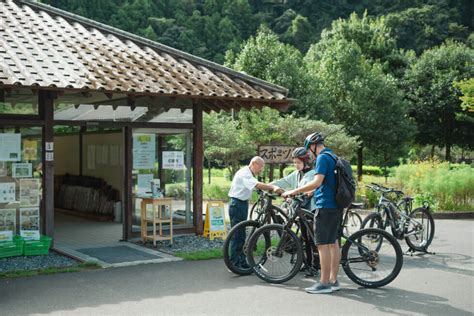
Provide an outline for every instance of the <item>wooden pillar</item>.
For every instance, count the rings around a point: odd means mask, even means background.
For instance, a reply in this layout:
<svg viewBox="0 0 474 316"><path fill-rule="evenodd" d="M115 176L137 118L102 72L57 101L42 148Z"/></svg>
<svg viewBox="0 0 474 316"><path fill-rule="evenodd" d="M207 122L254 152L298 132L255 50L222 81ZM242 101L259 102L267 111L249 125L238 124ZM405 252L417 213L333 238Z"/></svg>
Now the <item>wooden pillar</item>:
<svg viewBox="0 0 474 316"><path fill-rule="evenodd" d="M165 141L164 136L160 135L158 136L157 147L158 168L158 174L160 181L160 188L162 192L165 192L166 190L165 176L163 166L163 158L162 160L163 154L163 146Z"/></svg>
<svg viewBox="0 0 474 316"><path fill-rule="evenodd" d="M84 151L83 146L83 138L85 131L86 133L87 128L86 126L82 126L80 127L79 136L79 175L83 176L83 162L84 158L83 155Z"/></svg>
<svg viewBox="0 0 474 316"><path fill-rule="evenodd" d="M191 215L190 217L191 207L191 195L192 189L191 184L192 156L192 138L191 133L190 131L186 133L186 149L185 153L186 157L185 156L186 169L185 173L186 189L185 197L186 201L186 207L185 216L186 224L190 224L191 220L190 221Z"/></svg>
<svg viewBox="0 0 474 316"><path fill-rule="evenodd" d="M198 103L193 103L193 122L194 126L193 143L193 161L194 159L193 168L193 205L194 225L196 229L196 234L200 236L203 232L203 221L202 216L203 212L202 208L203 198L203 114L202 105Z"/></svg>
<svg viewBox="0 0 474 316"><path fill-rule="evenodd" d="M54 238L54 161L53 151L46 151L46 143L54 143L54 99L56 99L56 93L51 91L39 91L38 93L38 100L39 110L41 118L44 122L42 140L42 162L43 182L42 186L43 190L43 202L41 210L41 229L42 233L53 238Z"/></svg>
<svg viewBox="0 0 474 316"><path fill-rule="evenodd" d="M133 210L134 204L132 192L133 181L132 180L132 126L127 126L123 128L124 142L124 151L123 149L124 157L124 164L123 168L124 172L123 177L124 181L123 192L124 192L123 197L123 240L127 241L131 238L132 234L133 216Z"/></svg>

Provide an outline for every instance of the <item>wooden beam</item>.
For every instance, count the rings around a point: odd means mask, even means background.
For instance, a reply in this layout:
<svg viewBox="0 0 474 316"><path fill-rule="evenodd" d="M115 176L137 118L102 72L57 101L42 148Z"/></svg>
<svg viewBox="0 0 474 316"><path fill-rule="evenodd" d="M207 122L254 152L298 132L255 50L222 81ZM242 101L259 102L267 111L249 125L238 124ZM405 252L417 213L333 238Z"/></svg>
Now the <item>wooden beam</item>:
<svg viewBox="0 0 474 316"><path fill-rule="evenodd" d="M57 97L56 92L41 90L38 94L38 100L40 116L43 121L44 121L42 143L42 150L43 194L43 201L41 210L42 214L41 219L41 229L44 234L54 239L54 159L46 159L54 152L46 151L46 143L54 143L54 101Z"/></svg>
<svg viewBox="0 0 474 316"><path fill-rule="evenodd" d="M123 213L124 211L123 220L123 240L127 241L131 238L132 234L133 216L132 218L133 210L133 203L132 188L133 184L132 177L132 126L126 126L123 128L124 142L124 155L123 180L124 178L123 187Z"/></svg>
<svg viewBox="0 0 474 316"><path fill-rule="evenodd" d="M193 166L193 219L194 217L193 223L196 228L196 235L202 235L203 231L203 223L202 216L203 212L202 208L203 198L203 111L202 104L195 102L193 109L193 123L195 127L193 135L193 157L194 161Z"/></svg>
<svg viewBox="0 0 474 316"><path fill-rule="evenodd" d="M79 175L83 176L83 152L84 154L83 145L83 138L84 134L87 130L87 128L86 126L82 126L80 127L79 136Z"/></svg>

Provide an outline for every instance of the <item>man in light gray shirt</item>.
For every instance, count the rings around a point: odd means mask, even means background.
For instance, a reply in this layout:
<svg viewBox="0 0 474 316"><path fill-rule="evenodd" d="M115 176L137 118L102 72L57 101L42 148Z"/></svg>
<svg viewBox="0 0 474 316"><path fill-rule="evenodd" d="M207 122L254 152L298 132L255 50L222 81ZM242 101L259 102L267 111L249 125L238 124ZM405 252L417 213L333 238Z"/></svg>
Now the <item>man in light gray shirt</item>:
<svg viewBox="0 0 474 316"><path fill-rule="evenodd" d="M248 201L251 197L253 189L256 188L263 190L275 190L276 187L272 185L259 182L255 177L264 169L265 163L261 157L256 156L252 158L250 164L240 169L234 176L228 196L230 197L229 208L229 215L232 227L247 219L248 213ZM247 263L243 248L246 238L246 233L243 229L235 234L230 246L230 259L237 267L245 269L250 268Z"/></svg>

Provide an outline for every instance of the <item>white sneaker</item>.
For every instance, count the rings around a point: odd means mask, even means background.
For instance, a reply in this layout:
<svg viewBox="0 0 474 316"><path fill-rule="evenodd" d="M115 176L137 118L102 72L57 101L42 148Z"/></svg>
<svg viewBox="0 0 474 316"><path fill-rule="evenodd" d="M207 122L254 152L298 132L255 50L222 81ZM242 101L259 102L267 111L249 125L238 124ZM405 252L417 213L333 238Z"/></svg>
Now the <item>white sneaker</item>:
<svg viewBox="0 0 474 316"><path fill-rule="evenodd" d="M340 289L341 288L339 283L337 279L334 283L330 283L330 284L332 291L339 291Z"/></svg>

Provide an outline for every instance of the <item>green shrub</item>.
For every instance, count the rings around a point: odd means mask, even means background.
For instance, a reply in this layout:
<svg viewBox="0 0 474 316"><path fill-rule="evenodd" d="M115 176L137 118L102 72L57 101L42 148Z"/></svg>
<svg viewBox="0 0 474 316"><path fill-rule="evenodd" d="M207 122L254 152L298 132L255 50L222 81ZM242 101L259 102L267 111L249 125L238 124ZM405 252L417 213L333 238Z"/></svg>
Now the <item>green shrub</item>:
<svg viewBox="0 0 474 316"><path fill-rule="evenodd" d="M365 164L362 168L362 171L363 175L383 176L384 176L384 171L382 168L375 166L365 166ZM354 176L357 172L357 166L352 165L351 167L354 174ZM389 169L388 170L389 172Z"/></svg>
<svg viewBox="0 0 474 316"><path fill-rule="evenodd" d="M209 185L205 184L203 190L203 195L204 199L211 200L228 200L228 193L230 188L230 184L228 185L223 185L213 184Z"/></svg>
<svg viewBox="0 0 474 316"><path fill-rule="evenodd" d="M166 185L166 195L167 197L171 197L179 199L184 199L185 197L185 186L182 184L170 184Z"/></svg>
<svg viewBox="0 0 474 316"><path fill-rule="evenodd" d="M421 203L422 197L431 201L435 208L441 210L474 210L474 171L471 166L463 164L458 164L454 165L447 163L441 163L434 161L426 161L402 165L397 168L395 174L396 180L400 185L402 189L416 197L418 194L417 205Z"/></svg>

